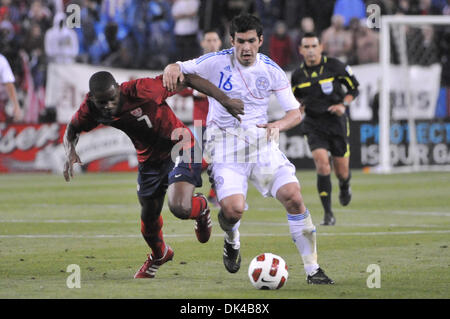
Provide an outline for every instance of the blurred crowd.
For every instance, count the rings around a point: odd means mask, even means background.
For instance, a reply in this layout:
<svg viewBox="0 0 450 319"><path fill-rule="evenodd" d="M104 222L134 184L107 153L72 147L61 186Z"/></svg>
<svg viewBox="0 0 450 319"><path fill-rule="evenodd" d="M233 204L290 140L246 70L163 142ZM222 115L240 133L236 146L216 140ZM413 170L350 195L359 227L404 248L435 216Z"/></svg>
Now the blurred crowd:
<svg viewBox="0 0 450 319"><path fill-rule="evenodd" d="M250 12L260 17L264 27L264 43L260 52L267 54L285 70L293 70L302 60L297 48L303 33L314 31L321 37L325 53L352 65L379 62L379 29L369 29L366 24L367 15L366 8L369 4L378 4L382 14L421 15L450 15L450 0L242 0L0 0L0 51L9 61L16 77L16 85L35 90L37 103L43 103L48 62L71 63L78 62L111 67L160 70L170 62L189 59L201 54L199 40L204 31L217 29L222 39L223 47L230 47L228 31L229 23L232 17L242 12ZM448 30L437 30L433 27L424 27L407 33L414 45L408 48L409 62L425 65L438 62L444 65L443 80L445 86L450 86L449 65L450 39ZM77 22L76 10L69 6L74 4L80 7L80 18Z"/></svg>

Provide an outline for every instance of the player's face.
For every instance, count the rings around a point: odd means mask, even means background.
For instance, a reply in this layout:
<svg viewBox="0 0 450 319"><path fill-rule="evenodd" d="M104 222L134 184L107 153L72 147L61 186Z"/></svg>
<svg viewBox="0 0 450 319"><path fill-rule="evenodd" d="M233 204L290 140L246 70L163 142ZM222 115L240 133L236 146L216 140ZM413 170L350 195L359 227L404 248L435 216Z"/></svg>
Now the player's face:
<svg viewBox="0 0 450 319"><path fill-rule="evenodd" d="M251 30L241 33L236 32L233 39L231 37L231 43L235 49L236 57L241 64L245 66L250 66L255 62L257 54L263 42L263 36L258 37L256 30Z"/></svg>
<svg viewBox="0 0 450 319"><path fill-rule="evenodd" d="M120 90L118 84L113 84L110 88L104 91L97 92L93 93L90 93L90 98L96 107L101 113L103 117L108 118L114 116L118 113L119 109L120 95Z"/></svg>
<svg viewBox="0 0 450 319"><path fill-rule="evenodd" d="M205 54L208 53L220 51L219 50L222 44L220 39L217 33L215 32L209 32L205 34L201 43L201 45L203 49Z"/></svg>
<svg viewBox="0 0 450 319"><path fill-rule="evenodd" d="M301 42L300 51L300 52L304 58L307 65L315 65L319 63L320 63L322 52L322 46L319 42L319 39L316 37L311 37L309 38L303 38Z"/></svg>

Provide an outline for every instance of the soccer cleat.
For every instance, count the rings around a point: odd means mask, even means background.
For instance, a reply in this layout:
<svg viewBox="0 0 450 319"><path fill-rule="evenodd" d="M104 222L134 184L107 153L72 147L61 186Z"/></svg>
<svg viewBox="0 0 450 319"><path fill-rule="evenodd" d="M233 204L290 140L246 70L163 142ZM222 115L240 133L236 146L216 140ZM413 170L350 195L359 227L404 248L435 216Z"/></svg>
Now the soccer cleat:
<svg viewBox="0 0 450 319"><path fill-rule="evenodd" d="M196 220L194 226L195 231L197 238L200 243L207 243L211 235L212 229L212 223L210 214L210 210L208 206L208 202L206 197L202 194L198 193L193 196L196 197L203 197L205 201L206 205L203 209L199 216Z"/></svg>
<svg viewBox="0 0 450 319"><path fill-rule="evenodd" d="M339 200L342 206L346 206L350 203L352 196L351 188L349 185L348 187L340 189L339 198Z"/></svg>
<svg viewBox="0 0 450 319"><path fill-rule="evenodd" d="M173 259L174 253L173 249L168 245L166 245L166 248L163 256L159 259L154 259L154 256L149 254L148 258L140 269L138 270L134 276L134 278L154 278L156 272L161 265Z"/></svg>
<svg viewBox="0 0 450 319"><path fill-rule="evenodd" d="M224 246L223 261L224 265L228 272L232 273L236 273L240 268L241 260L240 250L238 249L234 249L231 244L229 244L225 239Z"/></svg>
<svg viewBox="0 0 450 319"><path fill-rule="evenodd" d="M310 284L334 284L335 282L327 276L321 268L318 268L316 272L314 274L310 275L307 276L307 283Z"/></svg>
<svg viewBox="0 0 450 319"><path fill-rule="evenodd" d="M329 212L324 214L324 218L321 224L319 225L327 226L331 226L335 225L336 221L336 219L333 214L332 212Z"/></svg>

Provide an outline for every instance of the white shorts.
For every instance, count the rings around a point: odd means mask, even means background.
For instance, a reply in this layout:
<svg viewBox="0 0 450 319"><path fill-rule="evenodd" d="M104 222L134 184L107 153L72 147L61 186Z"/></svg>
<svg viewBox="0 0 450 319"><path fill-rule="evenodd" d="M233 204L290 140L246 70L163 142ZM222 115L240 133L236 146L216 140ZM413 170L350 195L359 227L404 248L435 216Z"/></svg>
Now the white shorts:
<svg viewBox="0 0 450 319"><path fill-rule="evenodd" d="M268 151L261 155L256 163L238 163L234 162L226 163L212 163L212 176L214 179L217 196L219 201L229 196L236 194L243 194L246 199L248 187L248 180L250 180L253 184L264 197L276 197L277 192L282 186L292 182L299 183L295 174L296 172L295 166L291 163L278 147L272 146Z"/></svg>

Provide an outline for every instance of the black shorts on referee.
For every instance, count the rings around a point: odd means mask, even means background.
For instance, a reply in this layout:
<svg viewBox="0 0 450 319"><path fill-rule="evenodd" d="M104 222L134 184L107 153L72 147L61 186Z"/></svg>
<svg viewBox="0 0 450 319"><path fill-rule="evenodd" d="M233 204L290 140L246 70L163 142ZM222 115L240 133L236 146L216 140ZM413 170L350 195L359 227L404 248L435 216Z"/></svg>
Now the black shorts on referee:
<svg viewBox="0 0 450 319"><path fill-rule="evenodd" d="M350 155L349 136L349 125L347 116L327 118L313 118L306 116L301 124L301 131L306 136L309 147L311 151L321 148L328 150L332 156L339 157L347 157Z"/></svg>

